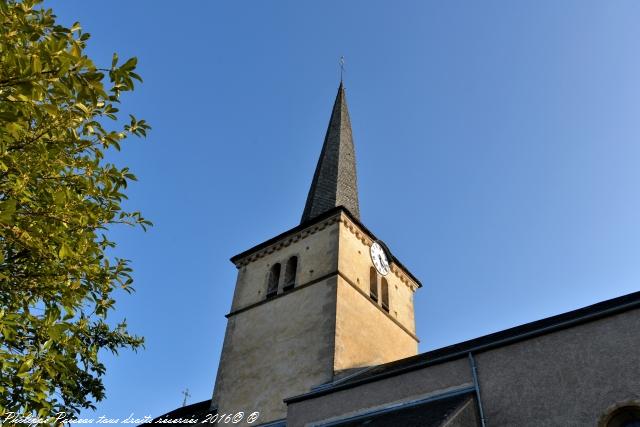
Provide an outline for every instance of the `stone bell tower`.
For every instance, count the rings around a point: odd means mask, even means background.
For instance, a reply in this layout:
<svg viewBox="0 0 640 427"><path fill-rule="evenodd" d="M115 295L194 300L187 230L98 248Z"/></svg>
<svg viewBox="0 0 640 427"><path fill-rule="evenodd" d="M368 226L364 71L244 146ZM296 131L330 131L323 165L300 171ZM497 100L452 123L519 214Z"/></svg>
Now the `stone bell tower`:
<svg viewBox="0 0 640 427"><path fill-rule="evenodd" d="M300 225L231 258L238 270L237 280L223 345L212 402L219 413L260 411L259 424L286 418L285 398L304 393L315 387L330 383L361 369L417 354L418 339L415 334L413 295L420 283L360 221L354 145L344 86L340 83L321 153L313 178ZM377 269L370 248L376 243L376 248L384 248Z"/></svg>

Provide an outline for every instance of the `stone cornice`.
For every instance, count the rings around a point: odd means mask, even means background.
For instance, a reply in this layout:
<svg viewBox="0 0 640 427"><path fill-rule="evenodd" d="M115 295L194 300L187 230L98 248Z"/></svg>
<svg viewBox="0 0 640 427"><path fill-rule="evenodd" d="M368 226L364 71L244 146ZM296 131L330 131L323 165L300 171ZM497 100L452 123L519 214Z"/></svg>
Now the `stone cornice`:
<svg viewBox="0 0 640 427"><path fill-rule="evenodd" d="M350 232L365 245L370 247L377 239L358 223L352 220L349 216L342 212L339 219L339 222L343 223L346 229ZM415 292L421 285L415 281L404 267L399 263L395 257L391 261L391 271L400 281L408 286Z"/></svg>
<svg viewBox="0 0 640 427"><path fill-rule="evenodd" d="M238 269L266 255L277 251L311 235L339 221L349 226L354 234L369 245L374 241L378 240L373 233L369 230L343 206L339 206L322 214L310 221L302 224L251 248L231 258L231 260ZM422 286L419 280L394 256L392 256L392 272L414 290Z"/></svg>
<svg viewBox="0 0 640 427"><path fill-rule="evenodd" d="M288 232L280 236L281 238L263 248L252 252L246 256L236 259L237 257L232 258L232 260L238 269L254 261L288 246L318 232L339 221L340 213L336 213L332 216L324 219L292 233Z"/></svg>

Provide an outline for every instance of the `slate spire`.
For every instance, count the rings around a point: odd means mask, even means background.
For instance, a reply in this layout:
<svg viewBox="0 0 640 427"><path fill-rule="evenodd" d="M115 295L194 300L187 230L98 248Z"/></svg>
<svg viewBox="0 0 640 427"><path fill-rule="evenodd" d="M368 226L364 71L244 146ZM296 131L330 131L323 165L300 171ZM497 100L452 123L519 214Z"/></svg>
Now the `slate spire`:
<svg viewBox="0 0 640 427"><path fill-rule="evenodd" d="M301 223L306 222L337 206L344 206L354 216L359 219L359 209L355 154L350 120L346 100L344 87L341 81L337 94L320 156L316 168L303 213Z"/></svg>

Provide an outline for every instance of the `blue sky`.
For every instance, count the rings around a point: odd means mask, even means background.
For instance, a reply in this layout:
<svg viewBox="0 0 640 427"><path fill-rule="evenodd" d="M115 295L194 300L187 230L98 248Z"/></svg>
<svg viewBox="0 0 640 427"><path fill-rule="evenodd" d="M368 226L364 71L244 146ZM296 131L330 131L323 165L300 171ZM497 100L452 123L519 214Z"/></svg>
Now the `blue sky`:
<svg viewBox="0 0 640 427"><path fill-rule="evenodd" d="M188 387L195 403L211 395L236 273L228 258L298 224L339 82L338 57L346 56L345 83L356 145L362 220L424 284L414 300L421 352L640 290L640 25L640 3L633 1L494 1L156 2L53 1L48 2L65 24L78 20L92 36L89 52L96 61L107 66L114 51L123 57L137 56L144 84L124 99L123 110L147 119L154 127L147 141L132 140L115 159L133 169L140 181L131 187L129 207L142 210L156 225L148 232L116 229L117 255L133 259L137 293L120 296L113 321L126 317L132 330L146 337L146 350L107 356L107 398L91 416L159 415L182 404L181 391Z"/></svg>

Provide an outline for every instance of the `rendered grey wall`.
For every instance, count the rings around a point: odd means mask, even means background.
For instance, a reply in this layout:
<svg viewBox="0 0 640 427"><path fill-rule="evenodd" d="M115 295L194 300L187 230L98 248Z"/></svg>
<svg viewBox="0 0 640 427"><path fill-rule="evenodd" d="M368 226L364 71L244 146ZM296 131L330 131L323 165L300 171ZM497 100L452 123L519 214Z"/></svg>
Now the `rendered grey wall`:
<svg viewBox="0 0 640 427"><path fill-rule="evenodd" d="M476 354L481 393L487 427L596 427L604 414L617 404L640 399L640 310L637 309L570 328ZM325 420L333 420L354 414L361 414L383 406L418 397L454 386L472 382L468 361L464 358L410 372L304 401L293 403L288 406L288 426L296 427Z"/></svg>
<svg viewBox="0 0 640 427"><path fill-rule="evenodd" d="M477 362L486 418L488 426L520 426L525 427L562 426L571 427L596 426L599 419L606 409L617 402L640 398L640 310L634 310L569 329L522 342L478 355Z"/></svg>

